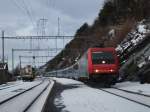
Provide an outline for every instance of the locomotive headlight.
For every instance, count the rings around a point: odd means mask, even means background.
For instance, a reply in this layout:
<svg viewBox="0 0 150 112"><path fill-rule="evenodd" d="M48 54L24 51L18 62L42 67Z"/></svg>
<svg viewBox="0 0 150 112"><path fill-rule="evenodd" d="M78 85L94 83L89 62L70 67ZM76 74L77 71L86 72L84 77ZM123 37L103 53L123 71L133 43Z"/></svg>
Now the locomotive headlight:
<svg viewBox="0 0 150 112"><path fill-rule="evenodd" d="M107 61L102 61L102 64L105 64L106 62Z"/></svg>
<svg viewBox="0 0 150 112"><path fill-rule="evenodd" d="M96 68L95 73L98 73L100 71L97 69Z"/></svg>
<svg viewBox="0 0 150 112"><path fill-rule="evenodd" d="M114 72L116 70L111 69L110 72Z"/></svg>

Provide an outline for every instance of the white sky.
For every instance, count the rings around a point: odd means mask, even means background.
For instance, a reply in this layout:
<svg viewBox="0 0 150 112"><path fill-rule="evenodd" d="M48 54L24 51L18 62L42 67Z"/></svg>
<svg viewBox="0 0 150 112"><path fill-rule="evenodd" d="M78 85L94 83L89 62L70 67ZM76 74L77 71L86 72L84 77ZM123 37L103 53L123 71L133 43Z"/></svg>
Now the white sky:
<svg viewBox="0 0 150 112"><path fill-rule="evenodd" d="M5 30L5 35L11 36L20 35L37 35L37 23L40 19L44 18L48 20L46 24L46 35L57 35L58 23L58 16L60 19L60 35L74 35L76 31L84 22L89 22L87 23L92 24L94 20L97 16L99 12L103 5L104 0L0 0L0 30ZM11 49L14 48L29 48L29 41L6 41L5 46L6 44L6 56L8 56L9 60L9 65L11 69ZM52 42L47 41L47 43L43 41L40 46L43 46L47 48L54 48L55 45L53 40ZM18 59L17 59L20 54L16 54L15 64L16 63L18 63ZM36 43L38 42L32 42L34 43L33 47L35 48L37 47ZM62 46L62 42L60 40L59 44L61 48ZM1 39L0 41L0 49L1 47ZM67 39L65 43L69 42L68 41ZM44 52L43 55L47 55ZM0 54L1 56L1 51Z"/></svg>

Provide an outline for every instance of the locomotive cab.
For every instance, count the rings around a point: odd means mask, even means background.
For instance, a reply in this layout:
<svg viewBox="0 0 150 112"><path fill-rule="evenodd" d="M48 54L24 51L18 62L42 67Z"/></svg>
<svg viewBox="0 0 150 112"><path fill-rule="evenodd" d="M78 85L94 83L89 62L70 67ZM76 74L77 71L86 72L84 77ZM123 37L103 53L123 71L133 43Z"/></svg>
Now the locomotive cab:
<svg viewBox="0 0 150 112"><path fill-rule="evenodd" d="M118 59L117 54L114 48L90 48L88 51L88 64L89 78L91 79L100 77L98 78L104 78L106 79L102 79L106 81L107 79L111 80L111 82L117 79L118 77L118 69L119 63Z"/></svg>

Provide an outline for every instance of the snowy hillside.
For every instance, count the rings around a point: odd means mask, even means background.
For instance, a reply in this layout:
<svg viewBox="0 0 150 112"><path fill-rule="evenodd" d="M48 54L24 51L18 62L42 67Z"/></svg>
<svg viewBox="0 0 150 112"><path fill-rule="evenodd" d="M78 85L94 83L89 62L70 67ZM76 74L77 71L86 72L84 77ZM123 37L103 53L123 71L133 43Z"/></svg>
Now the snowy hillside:
<svg viewBox="0 0 150 112"><path fill-rule="evenodd" d="M145 40L150 37L147 36L150 35L150 23L147 23L149 22L144 20L140 22L133 31L130 32L127 36L121 43L121 44L118 45L116 49L120 54L122 54L126 52L130 52L136 48L140 44Z"/></svg>
<svg viewBox="0 0 150 112"><path fill-rule="evenodd" d="M131 80L139 78L142 82L142 84L144 79L144 82L150 82L150 77L150 76L147 75L150 73L150 69L149 65L150 61L150 21L144 20L140 22L139 22L135 28L136 29L133 29L121 43L121 44L118 45L116 49L120 55L121 60L123 65L122 66L120 70L121 77L124 79ZM149 81L145 81L148 80L149 80Z"/></svg>

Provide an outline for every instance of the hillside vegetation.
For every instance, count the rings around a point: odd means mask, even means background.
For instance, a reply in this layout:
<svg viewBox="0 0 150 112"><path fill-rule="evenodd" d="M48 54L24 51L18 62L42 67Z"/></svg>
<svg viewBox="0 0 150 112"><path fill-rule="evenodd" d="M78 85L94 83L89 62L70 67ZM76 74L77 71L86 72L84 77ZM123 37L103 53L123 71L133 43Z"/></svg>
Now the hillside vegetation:
<svg viewBox="0 0 150 112"><path fill-rule="evenodd" d="M100 12L95 20L91 26L86 23L83 24L76 32L74 39L69 43L65 46L64 50L59 53L54 59L49 61L46 65L47 67L47 71L64 68L69 66L76 62L83 54L89 47L99 46L100 47L115 47L126 37L129 32L135 28L136 24L144 19L149 19L150 15L150 1L148 0L106 0L102 10L100 10Z"/></svg>

